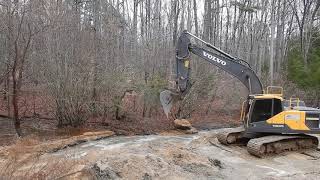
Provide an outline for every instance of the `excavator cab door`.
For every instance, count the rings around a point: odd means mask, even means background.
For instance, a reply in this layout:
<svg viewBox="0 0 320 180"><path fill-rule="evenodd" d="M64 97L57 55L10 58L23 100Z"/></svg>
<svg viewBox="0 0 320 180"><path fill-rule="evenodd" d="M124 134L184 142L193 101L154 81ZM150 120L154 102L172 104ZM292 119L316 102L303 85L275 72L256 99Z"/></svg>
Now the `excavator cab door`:
<svg viewBox="0 0 320 180"><path fill-rule="evenodd" d="M247 125L249 127L254 127L261 122L264 122L281 112L282 112L283 109L281 100L279 99L273 98L269 98L263 99L265 98L258 98L260 99L255 99L251 100L250 104L249 113L247 116L248 120Z"/></svg>

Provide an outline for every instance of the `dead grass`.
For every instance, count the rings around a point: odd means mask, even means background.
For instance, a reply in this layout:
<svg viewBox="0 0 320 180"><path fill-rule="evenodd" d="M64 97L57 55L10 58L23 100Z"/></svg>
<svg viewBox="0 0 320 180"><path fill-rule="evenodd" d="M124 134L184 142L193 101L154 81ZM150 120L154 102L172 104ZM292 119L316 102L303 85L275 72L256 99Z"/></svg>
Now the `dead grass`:
<svg viewBox="0 0 320 180"><path fill-rule="evenodd" d="M24 156L27 154L32 154L39 153L41 154L50 152L54 152L64 148L76 145L84 142L97 140L111 136L115 134L111 131L101 131L99 132L87 132L81 135L59 140L45 142L41 142L39 137L37 136L31 135L17 140L15 144L6 148L3 148L0 152L0 156L6 155L4 156L9 157L15 157Z"/></svg>
<svg viewBox="0 0 320 180"><path fill-rule="evenodd" d="M47 153L55 152L59 150L85 142L92 141L112 136L114 133L110 131L102 131L98 132L87 132L81 135L65 139L57 140L53 141L43 142L41 140L38 136L32 135L17 140L13 145L5 147L0 150L0 177L7 179L49 179L54 179L81 171L82 165L80 169L80 165L86 163L79 160L70 160L53 158L49 159L43 156Z"/></svg>
<svg viewBox="0 0 320 180"><path fill-rule="evenodd" d="M58 179L62 177L66 177L72 174L82 171L86 167L82 164L88 164L84 161L80 160L72 160L61 158L42 158L40 154L32 154L32 156L27 156L23 158L18 159L12 158L4 164L4 167L0 171L0 176L6 179L22 179L26 180L37 179Z"/></svg>

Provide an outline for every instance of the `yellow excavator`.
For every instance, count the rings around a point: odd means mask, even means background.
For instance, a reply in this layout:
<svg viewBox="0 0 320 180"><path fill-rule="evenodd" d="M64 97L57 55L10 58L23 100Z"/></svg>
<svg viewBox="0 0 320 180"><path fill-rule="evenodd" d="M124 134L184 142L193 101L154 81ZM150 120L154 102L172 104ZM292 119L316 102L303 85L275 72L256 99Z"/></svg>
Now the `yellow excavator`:
<svg viewBox="0 0 320 180"><path fill-rule="evenodd" d="M243 127L227 129L217 135L219 142L225 145L236 144L240 142L245 142L249 153L258 157L262 157L287 151L292 151L304 149L317 148L319 143L318 138L308 134L320 134L320 110L315 108L311 108L300 105L302 101L295 99L286 100L283 96L283 89L280 87L270 86L264 91L261 83L257 75L246 61L236 58L194 35L184 30L178 40L176 48L176 71L175 88L170 90L165 90L160 93L160 100L165 113L168 117L173 105L177 99L182 99L188 92L191 86L190 80L191 64L191 53L194 54L225 71L238 79L247 87L249 93L247 99L243 103L241 113L241 120L243 123ZM202 42L207 48L200 47L191 43L190 37ZM208 48L212 51L207 50Z"/></svg>

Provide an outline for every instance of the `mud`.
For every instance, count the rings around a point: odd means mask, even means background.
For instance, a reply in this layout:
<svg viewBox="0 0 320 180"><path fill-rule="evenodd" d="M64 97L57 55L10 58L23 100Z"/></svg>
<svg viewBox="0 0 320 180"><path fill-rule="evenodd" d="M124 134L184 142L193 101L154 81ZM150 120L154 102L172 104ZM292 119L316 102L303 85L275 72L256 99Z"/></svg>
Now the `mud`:
<svg viewBox="0 0 320 180"><path fill-rule="evenodd" d="M43 154L31 163L30 162L18 167L14 177L19 177L19 174L27 170L30 172L30 167L42 167L37 170L31 169L36 174L44 174L48 177L52 178L73 179L143 179L147 180L152 179L300 179L317 179L320 175L320 152L315 150L304 152L287 152L276 156L263 159L254 157L249 154L244 146L225 146L220 144L216 139L216 135L221 129L216 130L202 131L197 134L188 135L169 133L165 135L135 136L123 136L113 137L96 141L91 141L61 150L56 152ZM64 167L58 171L51 168L50 164L53 164ZM51 172L46 172L48 167ZM63 163L54 163L58 161Z"/></svg>

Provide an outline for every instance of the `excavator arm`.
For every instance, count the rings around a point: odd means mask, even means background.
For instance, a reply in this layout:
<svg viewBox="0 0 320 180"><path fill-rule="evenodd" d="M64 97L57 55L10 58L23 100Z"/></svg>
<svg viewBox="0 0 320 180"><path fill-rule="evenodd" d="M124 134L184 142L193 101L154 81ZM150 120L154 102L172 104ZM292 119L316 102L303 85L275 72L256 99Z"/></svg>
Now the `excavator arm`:
<svg viewBox="0 0 320 180"><path fill-rule="evenodd" d="M210 44L195 36L186 31L184 31L180 36L177 43L176 52L176 82L177 88L176 92L166 90L160 93L160 100L167 117L171 109L172 105L174 99L173 96L184 96L188 92L190 85L190 74L191 70L190 63L190 57L191 53L196 55L214 65L225 71L235 77L243 83L247 88L250 94L263 94L263 90L262 85L259 79L248 63L244 61L231 56L227 53ZM209 48L216 52L209 51L194 44L192 44L189 37L193 37L203 43Z"/></svg>

